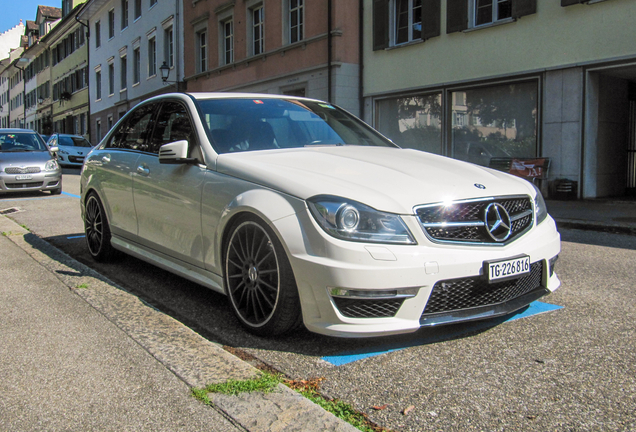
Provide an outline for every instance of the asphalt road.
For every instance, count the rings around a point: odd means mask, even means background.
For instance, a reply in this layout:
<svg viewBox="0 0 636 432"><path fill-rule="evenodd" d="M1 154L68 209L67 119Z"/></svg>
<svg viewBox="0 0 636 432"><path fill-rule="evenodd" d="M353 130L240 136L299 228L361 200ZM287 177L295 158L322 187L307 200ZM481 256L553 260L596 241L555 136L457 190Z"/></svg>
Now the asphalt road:
<svg viewBox="0 0 636 432"><path fill-rule="evenodd" d="M477 430L500 431L583 431L636 430L636 291L633 287L636 279L636 237L574 230L562 230L563 249L556 269L563 283L561 288L517 319L426 329L406 336L357 340L329 338L301 330L284 338L262 339L243 332L233 316L225 297L128 256L106 265L93 262L86 252L79 208L79 170L65 170L63 195L54 197L47 194L0 197L0 212L13 209L8 216L83 263L89 265L157 308L173 316L211 340L240 350L295 379L323 378L322 393L351 403L380 426L397 431L454 431Z"/></svg>

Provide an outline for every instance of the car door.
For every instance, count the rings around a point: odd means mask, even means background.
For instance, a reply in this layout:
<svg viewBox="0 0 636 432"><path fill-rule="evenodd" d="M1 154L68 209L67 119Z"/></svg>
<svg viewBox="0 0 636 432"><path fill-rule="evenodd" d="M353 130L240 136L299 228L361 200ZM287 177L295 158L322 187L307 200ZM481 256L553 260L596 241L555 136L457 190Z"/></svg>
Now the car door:
<svg viewBox="0 0 636 432"><path fill-rule="evenodd" d="M146 246L196 266L203 267L201 219L201 194L206 171L199 145L187 108L182 103L175 100L162 102L150 142L148 150L140 155L133 174L134 196L140 242ZM163 145L185 139L189 144L189 157L197 159L199 163L167 164L160 164L158 157L159 148Z"/></svg>
<svg viewBox="0 0 636 432"><path fill-rule="evenodd" d="M143 151L147 150L147 142L152 129L157 104L149 104L140 107L131 112L127 118L116 126L117 128L109 138L104 148L92 155L90 160L95 160L100 166L101 171L99 188L100 196L105 207L113 234L133 240L137 239L138 226L133 193L133 174L137 167L136 163Z"/></svg>

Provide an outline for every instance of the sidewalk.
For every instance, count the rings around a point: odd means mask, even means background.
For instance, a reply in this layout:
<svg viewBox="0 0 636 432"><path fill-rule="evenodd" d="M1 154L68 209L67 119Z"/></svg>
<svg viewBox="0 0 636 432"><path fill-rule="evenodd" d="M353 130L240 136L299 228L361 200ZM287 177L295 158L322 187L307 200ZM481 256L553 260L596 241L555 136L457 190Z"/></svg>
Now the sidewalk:
<svg viewBox="0 0 636 432"><path fill-rule="evenodd" d="M636 235L636 200L622 199L596 199L592 200L584 200L562 201L550 200L546 201L549 213L556 221L558 228L570 228Z"/></svg>
<svg viewBox="0 0 636 432"><path fill-rule="evenodd" d="M357 430L283 385L271 394L254 393L240 396L210 395L212 406L206 406L191 396L190 388L233 379L248 379L257 376L257 370L168 316L146 305L87 267L69 257L4 216L0 216L0 253L3 262L0 268L0 415L0 430L13 431L45 430L86 431L351 431Z"/></svg>

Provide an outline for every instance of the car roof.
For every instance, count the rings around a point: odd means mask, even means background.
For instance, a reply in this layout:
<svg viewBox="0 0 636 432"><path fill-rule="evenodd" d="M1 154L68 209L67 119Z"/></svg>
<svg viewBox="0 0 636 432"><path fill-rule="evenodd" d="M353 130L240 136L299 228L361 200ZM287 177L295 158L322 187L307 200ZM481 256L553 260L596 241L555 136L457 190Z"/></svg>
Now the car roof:
<svg viewBox="0 0 636 432"><path fill-rule="evenodd" d="M159 95L147 100L155 100L153 101L174 97L183 98L185 95L197 100L222 99L278 99L282 100L287 99L302 100L318 102L323 102L318 100L310 98L287 95L267 94L258 93L218 92L188 92L186 93L170 93Z"/></svg>
<svg viewBox="0 0 636 432"><path fill-rule="evenodd" d="M30 129L12 128L0 128L0 133L36 133L35 131Z"/></svg>

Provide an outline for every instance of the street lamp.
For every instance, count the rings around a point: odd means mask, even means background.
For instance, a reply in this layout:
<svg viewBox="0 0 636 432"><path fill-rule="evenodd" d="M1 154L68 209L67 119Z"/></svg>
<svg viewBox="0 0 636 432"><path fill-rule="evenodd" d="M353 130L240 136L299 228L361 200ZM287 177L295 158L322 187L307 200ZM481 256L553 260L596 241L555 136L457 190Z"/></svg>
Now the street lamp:
<svg viewBox="0 0 636 432"><path fill-rule="evenodd" d="M169 67L165 61L164 61L162 65L159 68L161 76L162 82L165 83L174 83L176 86L178 92L179 90L179 81L170 81L168 80L170 73L171 68Z"/></svg>

